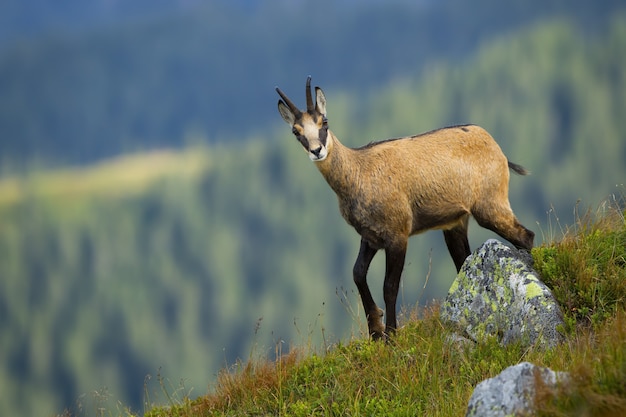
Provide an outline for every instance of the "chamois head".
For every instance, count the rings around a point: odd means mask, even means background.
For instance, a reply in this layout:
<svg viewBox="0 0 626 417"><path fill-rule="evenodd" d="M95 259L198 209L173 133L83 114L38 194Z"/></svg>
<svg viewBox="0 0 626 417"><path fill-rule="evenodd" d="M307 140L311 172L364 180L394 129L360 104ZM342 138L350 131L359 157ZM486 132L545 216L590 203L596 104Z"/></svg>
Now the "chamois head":
<svg viewBox="0 0 626 417"><path fill-rule="evenodd" d="M306 112L300 111L294 103L277 87L276 90L282 99L278 101L278 109L284 121L292 127L292 131L307 153L312 161L322 161L328 156L328 121L326 115L326 100L323 92L319 87L315 87L316 102L314 106L310 87L311 79L309 75L306 82L306 95L307 107Z"/></svg>

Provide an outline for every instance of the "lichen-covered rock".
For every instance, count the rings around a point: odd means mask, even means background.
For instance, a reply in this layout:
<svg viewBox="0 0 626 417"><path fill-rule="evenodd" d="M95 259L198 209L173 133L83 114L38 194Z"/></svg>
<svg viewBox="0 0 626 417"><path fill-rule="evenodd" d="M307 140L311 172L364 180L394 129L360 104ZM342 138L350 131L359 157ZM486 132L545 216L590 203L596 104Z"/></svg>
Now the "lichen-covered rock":
<svg viewBox="0 0 626 417"><path fill-rule="evenodd" d="M535 395L537 391L536 387L538 383L542 385L542 390L555 390L559 384L565 384L569 378L567 373L553 371L548 368L539 367L527 362L507 368L495 377L481 382L476 386L468 404L466 417L475 416L488 417L525 416L534 414Z"/></svg>
<svg viewBox="0 0 626 417"><path fill-rule="evenodd" d="M563 337L556 328L564 323L559 307L550 290L539 278L537 273L529 266L530 258L528 254L510 248L495 239L489 239L467 259L452 285L442 306L441 317L444 322L448 323L464 336L478 342L490 336L496 336L504 344L520 341L545 347L552 347L562 341Z"/></svg>

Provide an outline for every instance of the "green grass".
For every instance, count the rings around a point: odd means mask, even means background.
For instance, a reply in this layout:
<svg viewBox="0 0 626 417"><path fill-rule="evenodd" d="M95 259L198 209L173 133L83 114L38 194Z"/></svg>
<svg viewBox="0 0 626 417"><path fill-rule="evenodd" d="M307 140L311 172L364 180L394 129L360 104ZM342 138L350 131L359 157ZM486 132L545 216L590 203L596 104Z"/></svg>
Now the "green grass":
<svg viewBox="0 0 626 417"><path fill-rule="evenodd" d="M626 303L626 231L624 215L619 209L610 206L601 208L596 213L588 212L569 230L558 244L542 246L533 250L533 256L535 260L535 268L541 275L543 280L551 289L561 305L570 330L575 330L577 325L598 325L614 315L617 308L623 308Z"/></svg>
<svg viewBox="0 0 626 417"><path fill-rule="evenodd" d="M536 406L545 416L611 416L626 415L626 225L623 211L614 205L594 214L587 214L563 234L561 241L546 244L533 250L535 265L561 305L566 319L566 342L549 351L515 345L502 347L495 339L481 345L460 345L449 340L436 306L413 313L389 344L354 338L320 352L310 346L293 348L287 355L277 351L278 360L252 359L222 372L208 394L196 399L180 398L165 406L159 406L146 410L146 416L242 416L257 415L322 416L417 415L440 416L462 416L476 384L499 373L506 367L524 361L571 373L571 383L559 393L540 389Z"/></svg>

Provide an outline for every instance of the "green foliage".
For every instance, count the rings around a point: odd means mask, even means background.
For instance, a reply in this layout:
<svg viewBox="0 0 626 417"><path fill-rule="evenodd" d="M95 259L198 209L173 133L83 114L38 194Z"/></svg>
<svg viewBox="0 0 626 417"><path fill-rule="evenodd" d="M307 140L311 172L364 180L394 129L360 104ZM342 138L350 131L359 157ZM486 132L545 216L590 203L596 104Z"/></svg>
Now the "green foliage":
<svg viewBox="0 0 626 417"><path fill-rule="evenodd" d="M615 311L626 307L626 226L623 214L619 206L604 207L600 215L600 220L594 219L594 215L589 211L572 229L567 231L559 245L545 245L532 249L536 268L564 308L566 321L573 330L573 324L582 322L588 324L596 325L613 316Z"/></svg>

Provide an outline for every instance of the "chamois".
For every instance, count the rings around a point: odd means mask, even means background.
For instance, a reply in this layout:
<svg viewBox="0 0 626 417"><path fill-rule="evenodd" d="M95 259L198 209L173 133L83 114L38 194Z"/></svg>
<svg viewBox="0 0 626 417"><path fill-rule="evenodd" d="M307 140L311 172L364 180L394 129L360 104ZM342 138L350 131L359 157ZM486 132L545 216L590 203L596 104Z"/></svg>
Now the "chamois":
<svg viewBox="0 0 626 417"><path fill-rule="evenodd" d="M433 229L442 229L447 247L458 272L471 252L467 235L469 215L473 215L478 224L497 233L519 249L531 250L535 234L520 224L512 211L508 198L509 168L522 176L528 173L523 167L508 161L499 146L486 130L476 125L467 125L448 127L418 135L375 142L356 149L345 147L329 129L326 108L326 99L322 90L316 86L314 105L308 76L306 83L306 111L301 111L277 86L279 112L282 117L337 196L341 215L361 236L360 250L353 269L353 277L363 303L370 336L374 339L385 338L396 330L396 302L409 236ZM367 272L373 258L379 249L384 249L386 257L386 269L384 281L385 326L382 321L383 310L377 307L367 284Z"/></svg>

